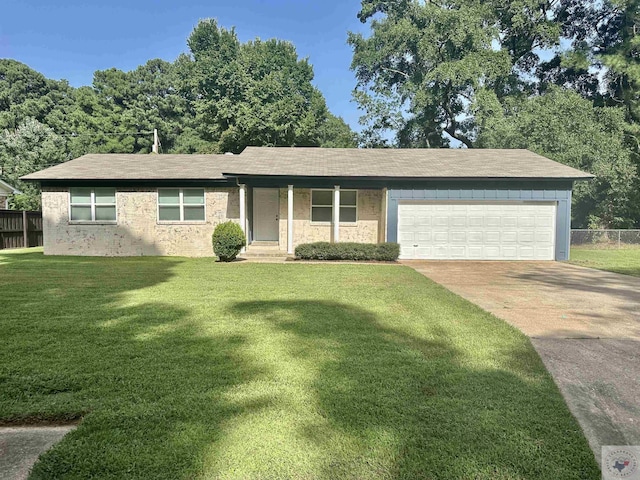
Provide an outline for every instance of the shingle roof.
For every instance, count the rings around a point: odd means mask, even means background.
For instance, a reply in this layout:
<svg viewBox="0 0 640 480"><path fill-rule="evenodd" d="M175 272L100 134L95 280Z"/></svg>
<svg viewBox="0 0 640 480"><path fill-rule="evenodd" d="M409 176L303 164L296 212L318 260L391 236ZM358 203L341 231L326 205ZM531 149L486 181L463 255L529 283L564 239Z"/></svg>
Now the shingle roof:
<svg viewBox="0 0 640 480"><path fill-rule="evenodd" d="M225 164L224 174L350 177L378 177L455 178L592 178L589 174L556 162L527 150L485 149L334 149L295 147L247 147L242 154Z"/></svg>
<svg viewBox="0 0 640 480"><path fill-rule="evenodd" d="M319 177L448 178L588 179L592 175L558 163L526 150L454 149L331 149L308 147L247 147L242 154L234 156L223 155L169 154L89 154L53 167L25 176L24 180L213 180L239 175Z"/></svg>
<svg viewBox="0 0 640 480"><path fill-rule="evenodd" d="M178 154L88 154L72 160L22 177L23 180L137 180L141 179L154 180L195 180L224 179L220 166L225 155Z"/></svg>

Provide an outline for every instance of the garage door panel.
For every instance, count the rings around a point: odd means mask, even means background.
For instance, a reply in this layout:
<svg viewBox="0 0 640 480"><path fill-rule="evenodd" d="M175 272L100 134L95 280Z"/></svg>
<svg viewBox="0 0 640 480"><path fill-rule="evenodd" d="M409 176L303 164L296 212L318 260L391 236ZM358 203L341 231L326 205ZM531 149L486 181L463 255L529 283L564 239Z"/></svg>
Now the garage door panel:
<svg viewBox="0 0 640 480"><path fill-rule="evenodd" d="M490 216L485 217L485 225L488 227L497 227L501 226L501 216L492 215Z"/></svg>
<svg viewBox="0 0 640 480"><path fill-rule="evenodd" d="M413 243L415 235L414 232L400 232L399 237L399 242L401 245L411 243Z"/></svg>
<svg viewBox="0 0 640 480"><path fill-rule="evenodd" d="M499 259L500 257L500 247L496 245L497 246L485 246L484 249L484 258L489 259Z"/></svg>
<svg viewBox="0 0 640 480"><path fill-rule="evenodd" d="M553 248L551 247L536 247L535 251L535 255L536 259L544 260L545 259L552 258L554 254Z"/></svg>
<svg viewBox="0 0 640 480"><path fill-rule="evenodd" d="M536 231L535 234L535 242L538 244L542 243L546 243L549 244L553 242L553 235L554 235L552 230L548 230L544 231Z"/></svg>
<svg viewBox="0 0 640 480"><path fill-rule="evenodd" d="M506 216L502 218L502 226L508 228L518 227L517 226L517 220L518 220L516 216Z"/></svg>
<svg viewBox="0 0 640 480"><path fill-rule="evenodd" d="M534 238L535 232L533 231L522 231L518 232L518 242L521 243L534 243Z"/></svg>
<svg viewBox="0 0 640 480"><path fill-rule="evenodd" d="M448 244L449 240L449 235L448 231L434 231L433 234L433 242L437 244Z"/></svg>
<svg viewBox="0 0 640 480"><path fill-rule="evenodd" d="M454 259L466 259L467 257L467 248L468 247L464 246L453 245L449 247L449 258Z"/></svg>
<svg viewBox="0 0 640 480"><path fill-rule="evenodd" d="M467 218L463 216L459 216L455 215L457 216L452 217L450 222L450 226L455 227L465 227L467 224Z"/></svg>
<svg viewBox="0 0 640 480"><path fill-rule="evenodd" d="M445 259L534 260L552 260L555 254L555 226L556 202L499 202L471 201L443 201L400 203L398 211L398 238L401 245L401 258Z"/></svg>
<svg viewBox="0 0 640 480"><path fill-rule="evenodd" d="M435 216L434 215L433 225L436 227L444 227L449 225L449 220L451 219L447 216L443 216L439 214Z"/></svg>
<svg viewBox="0 0 640 480"><path fill-rule="evenodd" d="M548 213L548 204L544 204L535 205L531 205L531 204L524 207L535 214L540 214L547 215Z"/></svg>
<svg viewBox="0 0 640 480"><path fill-rule="evenodd" d="M408 231L413 231L414 229L415 223L414 218L412 215L408 214L403 218L403 221L401 225L399 225L399 232Z"/></svg>
<svg viewBox="0 0 640 480"><path fill-rule="evenodd" d="M403 246L401 243L400 250L400 257L403 258L417 258L415 255L415 248L412 246Z"/></svg>
<svg viewBox="0 0 640 480"><path fill-rule="evenodd" d="M433 258L432 255L432 247L417 247L419 248L415 248L415 258L420 259L428 259Z"/></svg>
<svg viewBox="0 0 640 480"><path fill-rule="evenodd" d="M452 231L449 238L450 243L455 244L466 244L467 242L467 232L463 231Z"/></svg>
<svg viewBox="0 0 640 480"><path fill-rule="evenodd" d="M524 215L518 218L518 227L534 227L535 225L535 217L534 217L530 215Z"/></svg>
<svg viewBox="0 0 640 480"><path fill-rule="evenodd" d="M553 227L554 220L555 219L548 215L537 215L535 218L535 226L538 227Z"/></svg>
<svg viewBox="0 0 640 480"><path fill-rule="evenodd" d="M501 242L504 243L516 243L517 241L518 232L516 231L503 231L501 234Z"/></svg>
<svg viewBox="0 0 640 480"><path fill-rule="evenodd" d="M499 231L485 231L484 234L484 242L487 243L492 243L499 244L500 242L500 236L501 232Z"/></svg>
<svg viewBox="0 0 640 480"><path fill-rule="evenodd" d="M433 253L433 257L431 258L442 259L448 259L450 258L449 253L449 247L447 246L434 246L432 251Z"/></svg>
<svg viewBox="0 0 640 480"><path fill-rule="evenodd" d="M484 218L480 216L470 215L467 220L467 225L470 227L482 227L484 223Z"/></svg>
<svg viewBox="0 0 640 480"><path fill-rule="evenodd" d="M521 258L526 259L535 259L535 248L531 246L520 246L519 249L519 254Z"/></svg>
<svg viewBox="0 0 640 480"><path fill-rule="evenodd" d="M470 245L475 245L482 244L483 240L483 232L481 231L469 231L467 236L467 240Z"/></svg>

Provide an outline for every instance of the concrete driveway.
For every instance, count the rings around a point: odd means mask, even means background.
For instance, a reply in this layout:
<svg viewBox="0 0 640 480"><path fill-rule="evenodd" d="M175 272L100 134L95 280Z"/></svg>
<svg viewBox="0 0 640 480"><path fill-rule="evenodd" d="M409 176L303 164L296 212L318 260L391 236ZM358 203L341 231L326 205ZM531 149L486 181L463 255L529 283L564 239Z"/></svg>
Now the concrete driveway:
<svg viewBox="0 0 640 480"><path fill-rule="evenodd" d="M579 421L598 460L601 445L640 445L640 278L612 273L555 262L483 262L403 261L407 265L518 328L528 336L561 390L572 412Z"/></svg>

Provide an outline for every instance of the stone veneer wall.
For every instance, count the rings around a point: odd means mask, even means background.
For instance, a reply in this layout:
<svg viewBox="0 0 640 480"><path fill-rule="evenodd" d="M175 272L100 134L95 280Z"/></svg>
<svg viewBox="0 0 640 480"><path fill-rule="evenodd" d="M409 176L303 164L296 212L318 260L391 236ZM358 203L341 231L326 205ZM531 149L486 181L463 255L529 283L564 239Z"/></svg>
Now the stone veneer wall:
<svg viewBox="0 0 640 480"><path fill-rule="evenodd" d="M358 215L356 224L340 224L340 242L376 243L384 240L379 237L384 214L382 205L384 197L383 190L368 190L358 189ZM333 240L333 228L331 224L313 224L310 219L311 215L311 188L294 188L294 194L293 241L294 247L300 244L324 241L329 242ZM280 191L279 243L282 250L286 249L287 241L287 189L283 187Z"/></svg>
<svg viewBox="0 0 640 480"><path fill-rule="evenodd" d="M0 209L4 209L7 208L7 196L3 195L0 194Z"/></svg>
<svg viewBox="0 0 640 480"><path fill-rule="evenodd" d="M44 253L50 255L132 256L149 255L212 256L211 236L216 225L227 220L239 221L239 192L237 188L205 188L205 222L189 223L157 223L157 188L117 188L116 196L117 212L117 224L73 224L69 222L69 197L68 189L44 187L42 194L42 204L44 239Z"/></svg>

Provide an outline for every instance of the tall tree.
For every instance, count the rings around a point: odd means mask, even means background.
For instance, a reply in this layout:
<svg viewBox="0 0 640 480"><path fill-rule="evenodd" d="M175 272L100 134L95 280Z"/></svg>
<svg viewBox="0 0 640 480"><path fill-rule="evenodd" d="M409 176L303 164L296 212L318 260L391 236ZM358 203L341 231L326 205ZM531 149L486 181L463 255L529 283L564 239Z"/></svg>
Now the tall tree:
<svg viewBox="0 0 640 480"><path fill-rule="evenodd" d="M603 64L607 68L606 77L608 91L613 101L621 103L625 108L628 121L636 126L636 135L640 121L640 0L613 0L605 2L602 8L607 19L600 27L595 49Z"/></svg>
<svg viewBox="0 0 640 480"><path fill-rule="evenodd" d="M48 79L36 71L17 61L9 59L0 59L0 131L7 128L15 129L19 124L28 118L32 118L46 122L47 117L56 110L72 103L73 90L66 81L57 81Z"/></svg>
<svg viewBox="0 0 640 480"><path fill-rule="evenodd" d="M195 115L188 101L180 92L181 81L173 64L156 58L130 72L124 72L114 68L103 71L97 71L94 75L93 89L101 106L100 117L109 119L109 127L112 131L111 138L115 136L123 151L137 153L151 151L153 136L149 133L157 128L161 136L163 151L167 152L174 151L180 135L194 125ZM101 151L119 151L106 138L101 141Z"/></svg>
<svg viewBox="0 0 640 480"><path fill-rule="evenodd" d="M577 228L628 228L637 224L640 217L640 208L638 190L638 172L625 145L625 129L624 112L621 108L607 107L593 107L592 103L575 92L554 87L545 95L531 98L523 102L513 102L502 109L497 103L492 110L480 110L475 112L482 127L477 146L484 148L525 148L562 163L594 174L596 178L589 182L578 182L574 191L573 226Z"/></svg>
<svg viewBox="0 0 640 480"><path fill-rule="evenodd" d="M506 2L502 0L447 0L440 2L413 0L363 0L359 18L370 25L371 36L349 33L349 40L354 52L352 66L358 81L355 99L365 111L370 130L393 129L399 146L446 146L450 137L472 148L477 131L471 110L482 92L489 90L500 98L527 90L523 78L533 73L541 61L537 51L557 45L560 37L560 26L550 18L552 1L526 0Z"/></svg>
<svg viewBox="0 0 640 480"><path fill-rule="evenodd" d="M320 146L326 148L353 148L357 147L358 141L357 135L353 132L346 122L341 118L328 113L326 121L320 126L319 134L320 142Z"/></svg>
<svg viewBox="0 0 640 480"><path fill-rule="evenodd" d="M233 29L229 30L219 27L214 19L201 21L195 28L188 41L192 56L179 59L181 75L184 81L185 93L195 106L196 120L200 135L211 144L210 150L217 152L240 152L248 145L320 145L323 126L331 119L322 94L312 85L313 69L306 59L299 59L294 46L290 43L273 39L265 41L255 40L242 44Z"/></svg>
<svg viewBox="0 0 640 480"><path fill-rule="evenodd" d="M147 153L151 151L152 129L158 129L164 153L180 153L240 151L247 145L306 145L355 146L354 134L345 123L331 114L321 93L312 85L313 69L306 59L299 59L292 43L276 40L240 43L234 31L221 28L212 20L204 20L196 27L189 39L190 55L182 55L173 63L155 59L127 73L114 68L95 72L92 86L73 88L63 81L50 80L21 63L11 60L0 60L0 131L5 128L14 129L27 118L33 118L52 128L64 138L67 152L74 157L91 152Z"/></svg>
<svg viewBox="0 0 640 480"><path fill-rule="evenodd" d="M40 210L40 189L33 182L22 182L19 177L67 160L64 139L56 134L53 130L34 119L27 119L14 130L5 130L0 136L0 165L3 176L8 182L23 192L13 196L9 200L10 208L32 210Z"/></svg>

